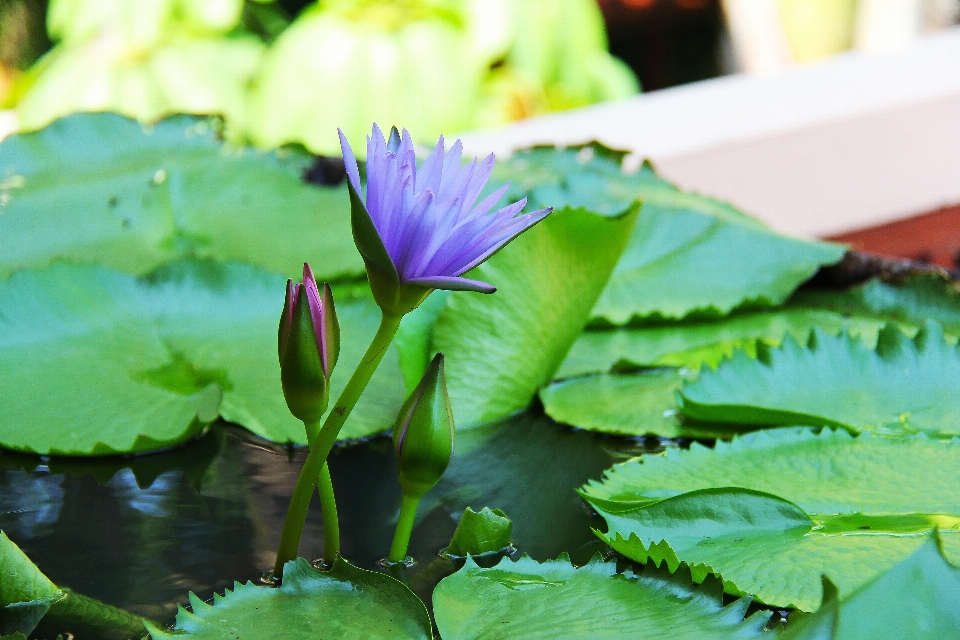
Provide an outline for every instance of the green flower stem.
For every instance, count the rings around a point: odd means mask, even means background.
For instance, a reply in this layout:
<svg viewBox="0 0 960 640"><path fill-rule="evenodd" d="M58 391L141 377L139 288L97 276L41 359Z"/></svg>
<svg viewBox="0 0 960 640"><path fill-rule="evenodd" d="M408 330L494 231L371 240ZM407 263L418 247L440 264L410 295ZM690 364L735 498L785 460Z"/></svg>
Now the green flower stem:
<svg viewBox="0 0 960 640"><path fill-rule="evenodd" d="M319 475L342 427L386 352L398 328L402 317L384 314L377 332L358 366L315 437L311 439L309 452L293 491L284 524L274 570L275 577L281 577L284 564L296 558L310 500Z"/></svg>
<svg viewBox="0 0 960 640"><path fill-rule="evenodd" d="M402 499L399 517L390 551L388 558L389 562L397 563L403 561L406 556L418 506L422 496L417 496L404 494Z"/></svg>
<svg viewBox="0 0 960 640"><path fill-rule="evenodd" d="M324 554L325 562L329 564L340 554L339 521L335 496L328 464L324 464L317 478L317 487L320 501L324 535ZM308 441L313 441L319 433L321 426L319 420L314 423L304 423Z"/></svg>
<svg viewBox="0 0 960 640"><path fill-rule="evenodd" d="M338 514L331 476L329 470L329 465L324 463L318 476L317 485L320 501L324 535L324 560L326 565L331 565L340 553L340 538Z"/></svg>

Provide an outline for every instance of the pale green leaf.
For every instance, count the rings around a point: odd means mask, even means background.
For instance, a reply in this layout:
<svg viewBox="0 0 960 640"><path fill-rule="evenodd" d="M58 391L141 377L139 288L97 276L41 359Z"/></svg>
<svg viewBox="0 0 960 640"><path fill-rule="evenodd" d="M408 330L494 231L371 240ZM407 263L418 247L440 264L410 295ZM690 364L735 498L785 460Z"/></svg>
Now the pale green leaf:
<svg viewBox="0 0 960 640"><path fill-rule="evenodd" d="M842 246L787 237L776 233L727 204L696 194L683 192L661 178L646 164L632 175L622 172L623 154L596 144L561 149L542 147L518 153L498 169L498 175L513 182L511 195L528 195L533 205L582 207L605 214L619 213L639 198L643 203L641 215L628 245L591 315L604 324L622 325L632 320L679 319L692 314L718 316L744 305L774 306L781 303L822 265L836 263L845 251Z"/></svg>
<svg viewBox="0 0 960 640"><path fill-rule="evenodd" d="M837 334L845 330L873 348L883 321L860 317L848 318L835 312L811 308L785 307L776 310L741 312L717 319L686 320L682 322L648 326L586 331L577 339L556 376L562 378L617 369L663 366L698 368L705 365L715 368L724 358L730 358L735 350L742 349L752 356L756 356L756 344L758 340L769 346L779 346L787 334L804 343L815 326L826 333Z"/></svg>
<svg viewBox="0 0 960 640"><path fill-rule="evenodd" d="M676 567L679 562L690 563L698 580L709 572L720 573L731 593L750 593L768 604L815 610L821 598L820 575L827 573L845 596L915 551L931 528L940 529L947 557L960 560L960 501L953 487L960 486L960 440L945 442L930 439L924 435L889 437L867 434L855 438L843 431L825 431L818 436L808 429L788 428L751 433L708 449L694 443L688 451L669 450L662 456L644 456L612 467L600 483L591 482L581 490L584 496L608 522L608 532L599 536L620 552L640 562L652 558Z"/></svg>
<svg viewBox="0 0 960 640"><path fill-rule="evenodd" d="M892 283L874 279L844 291L822 290L799 290L790 303L805 306L812 306L841 313L846 316L867 317L903 325L922 326L925 321L934 320L941 324L948 334L960 334L960 294L957 283L943 276L932 274L919 274L908 277L901 282Z"/></svg>
<svg viewBox="0 0 960 640"><path fill-rule="evenodd" d="M114 114L78 114L58 121L39 132L10 136L0 146L0 278L20 268L44 266L57 259L98 263L140 276L160 264L184 257L243 260L295 278L307 260L320 280L362 272L362 263L353 244L349 228L349 205L346 189L308 186L300 176L312 160L304 154L286 150L266 153L224 145L218 138L215 120L177 116L148 127Z"/></svg>
<svg viewBox="0 0 960 640"><path fill-rule="evenodd" d="M470 558L460 571L444 579L434 591L434 612L443 640L508 639L626 639L699 640L765 637L764 626L770 614L762 611L743 619L751 600L747 597L723 607L719 583L694 587L685 568L673 575L651 567L636 575L629 571L618 575L615 564L595 559L583 567L574 568L565 556L541 564L526 556L515 562L505 558L494 568L479 568Z"/></svg>
<svg viewBox="0 0 960 640"><path fill-rule="evenodd" d="M578 209L557 210L486 263L466 275L494 284L499 290L490 297L469 292L452 292L433 327L432 349L445 353L447 384L458 427L490 421L526 407L539 387L548 382L586 322L590 310L636 222L634 208L613 219Z"/></svg>
<svg viewBox="0 0 960 640"><path fill-rule="evenodd" d="M687 434L679 420L675 396L686 377L675 369L660 369L623 375L606 373L554 382L541 390L539 395L547 415L559 422L588 430L621 435L638 436L650 434L666 437L675 437Z"/></svg>
<svg viewBox="0 0 960 640"><path fill-rule="evenodd" d="M882 331L875 351L847 335L829 336L817 329L810 347L804 348L791 339L785 340L781 348L768 351L755 360L740 351L714 371L704 371L697 380L683 386L681 408L684 414L699 420L733 423L773 425L807 424L843 426L855 429L902 426L935 434L960 434L960 370L960 350L946 342L940 325L929 321L912 341L892 326Z"/></svg>
<svg viewBox="0 0 960 640"><path fill-rule="evenodd" d="M339 557L330 571L320 572L301 558L285 564L283 586L273 588L237 583L222 596L215 595L213 605L207 604L191 593L191 613L181 608L173 631L164 631L148 624L151 636L155 640L182 638L256 640L267 638L278 640L298 640L305 637L332 638L362 638L372 640L428 639L433 637L429 616L422 602L402 583L386 575L357 568Z"/></svg>
<svg viewBox="0 0 960 640"><path fill-rule="evenodd" d="M836 588L825 578L823 603L817 612L792 623L787 632L781 636L785 640L872 640L878 638L909 638L913 640L935 640L960 637L960 570L949 563L938 546L938 536L932 535L913 554L853 593L842 602L838 602Z"/></svg>
<svg viewBox="0 0 960 640"><path fill-rule="evenodd" d="M304 427L288 412L281 392L276 342L277 328L285 290L284 278L247 265L188 262L171 264L139 280L104 268L59 264L43 271L20 271L0 286L0 357L6 365L0 369L0 404L10 408L0 426L0 443L7 448L40 453L88 455L145 451L185 441L198 433L219 414L262 436L280 442L306 442ZM330 385L335 398L360 359L379 322L379 311L367 292L347 286L336 288L337 308L344 331L340 358ZM342 438L363 437L389 428L405 396L395 349L391 349L341 434Z"/></svg>

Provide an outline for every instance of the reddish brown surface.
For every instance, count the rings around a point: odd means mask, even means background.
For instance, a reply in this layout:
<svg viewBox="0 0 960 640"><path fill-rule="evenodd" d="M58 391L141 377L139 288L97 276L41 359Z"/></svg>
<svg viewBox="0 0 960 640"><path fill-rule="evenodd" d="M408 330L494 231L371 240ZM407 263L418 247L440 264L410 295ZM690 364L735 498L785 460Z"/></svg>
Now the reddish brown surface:
<svg viewBox="0 0 960 640"><path fill-rule="evenodd" d="M893 257L907 258L936 264L948 268L958 268L960 255L960 203L927 213L881 225L832 236L829 239L849 244L857 250Z"/></svg>

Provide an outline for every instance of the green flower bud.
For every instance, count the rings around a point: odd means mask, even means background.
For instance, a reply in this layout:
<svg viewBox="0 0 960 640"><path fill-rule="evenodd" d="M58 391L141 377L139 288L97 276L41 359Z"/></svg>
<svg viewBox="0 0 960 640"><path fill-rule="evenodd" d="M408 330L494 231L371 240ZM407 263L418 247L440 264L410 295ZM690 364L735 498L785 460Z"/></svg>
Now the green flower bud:
<svg viewBox="0 0 960 640"><path fill-rule="evenodd" d="M436 354L420 383L403 405L394 428L393 436L399 479L404 495L420 497L438 483L446 469L452 456L454 441L454 424L452 411L446 387L442 354Z"/></svg>
<svg viewBox="0 0 960 640"><path fill-rule="evenodd" d="M278 332L278 349L283 393L289 409L295 417L307 423L317 423L326 410L329 398L329 379L339 354L339 326L329 285L324 282L322 296L318 289L310 267L304 264L304 282L294 284L292 280L288 280L286 298Z"/></svg>

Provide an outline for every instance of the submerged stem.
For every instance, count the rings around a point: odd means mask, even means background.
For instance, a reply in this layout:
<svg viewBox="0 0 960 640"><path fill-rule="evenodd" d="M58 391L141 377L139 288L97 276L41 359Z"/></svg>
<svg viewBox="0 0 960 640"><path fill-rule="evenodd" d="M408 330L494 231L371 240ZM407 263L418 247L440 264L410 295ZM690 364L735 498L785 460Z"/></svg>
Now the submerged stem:
<svg viewBox="0 0 960 640"><path fill-rule="evenodd" d="M311 438L309 453L296 483L284 522L274 570L275 577L280 578L285 563L296 558L310 500L319 475L342 427L386 352L399 326L401 317L384 314L377 332L357 368L346 385L316 436Z"/></svg>
<svg viewBox="0 0 960 640"><path fill-rule="evenodd" d="M402 498L399 517L396 528L388 559L389 562L396 563L403 561L406 556L418 506L422 496L417 496L404 494Z"/></svg>

